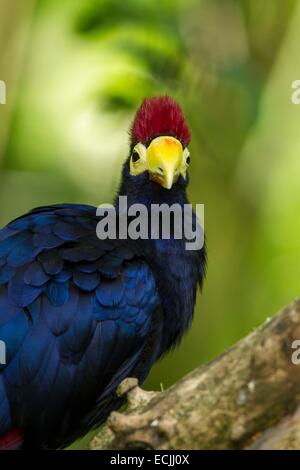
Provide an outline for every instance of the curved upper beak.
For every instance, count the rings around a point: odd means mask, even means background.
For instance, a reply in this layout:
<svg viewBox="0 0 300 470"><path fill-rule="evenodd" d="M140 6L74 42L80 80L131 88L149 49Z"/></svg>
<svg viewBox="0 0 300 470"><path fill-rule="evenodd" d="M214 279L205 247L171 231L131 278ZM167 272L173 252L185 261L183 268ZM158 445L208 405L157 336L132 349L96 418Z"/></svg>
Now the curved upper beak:
<svg viewBox="0 0 300 470"><path fill-rule="evenodd" d="M147 160L150 179L156 182L166 189L171 189L174 183L177 181L181 171L183 160L183 151L182 144L176 138L168 136L161 136L152 140L147 150Z"/></svg>

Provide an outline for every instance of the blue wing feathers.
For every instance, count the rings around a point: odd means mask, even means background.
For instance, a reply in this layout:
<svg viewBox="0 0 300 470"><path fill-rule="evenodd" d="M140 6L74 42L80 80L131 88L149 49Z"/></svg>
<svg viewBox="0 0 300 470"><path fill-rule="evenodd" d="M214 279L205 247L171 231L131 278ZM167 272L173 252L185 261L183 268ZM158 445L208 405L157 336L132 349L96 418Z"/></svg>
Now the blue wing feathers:
<svg viewBox="0 0 300 470"><path fill-rule="evenodd" d="M54 335L58 336L64 333L72 322L74 315L74 313L77 307L79 294L78 290L73 286L71 286L70 289L68 301L66 303L59 306L55 306L47 296L43 296L42 301L42 315L46 323Z"/></svg>
<svg viewBox="0 0 300 470"><path fill-rule="evenodd" d="M63 260L60 256L60 254L58 250L52 250L47 252L41 253L38 257L38 261L41 262L43 268L46 273L51 276L59 274L62 269L64 265L64 261Z"/></svg>
<svg viewBox="0 0 300 470"><path fill-rule="evenodd" d="M96 289L99 284L100 280L100 275L97 273L85 273L78 271L80 270L75 270L73 274L73 280L76 286L80 288L82 290L88 292L92 292Z"/></svg>
<svg viewBox="0 0 300 470"><path fill-rule="evenodd" d="M46 290L47 295L53 305L56 306L64 305L68 300L69 296L69 281L61 282L50 281L47 285Z"/></svg>
<svg viewBox="0 0 300 470"><path fill-rule="evenodd" d="M7 364L0 369L0 436L12 427L20 427L25 429L38 440L46 442L51 434L61 435L60 446L66 438L65 433L80 433L78 420L86 413L85 423L94 424L102 420L116 402L111 394L121 380L134 370L151 326L152 317L158 303L155 281L148 265L140 259L126 246L109 240L101 241L96 236L95 208L89 206L60 205L36 209L14 221L0 231L0 338L7 346Z"/></svg>
<svg viewBox="0 0 300 470"><path fill-rule="evenodd" d="M3 265L0 270L0 285L6 284L10 281L13 276L15 272L15 269L10 266L6 265Z"/></svg>
<svg viewBox="0 0 300 470"><path fill-rule="evenodd" d="M28 267L24 273L24 280L25 284L30 285L34 287L39 287L45 284L50 278L51 277L47 274L46 274L41 265L41 264L36 261L33 261Z"/></svg>
<svg viewBox="0 0 300 470"><path fill-rule="evenodd" d="M40 294L42 291L42 287L36 287L26 284L24 280L24 275L26 271L27 267L23 267L16 271L14 275L8 284L8 296L11 302L15 305L21 307L25 307L32 303Z"/></svg>
<svg viewBox="0 0 300 470"><path fill-rule="evenodd" d="M20 312L20 308L12 304L10 300L7 295L7 288L4 286L0 286L0 327L4 324L10 321Z"/></svg>
<svg viewBox="0 0 300 470"><path fill-rule="evenodd" d="M16 354L20 349L27 334L28 334L29 328L28 322L26 317L20 308L18 314L13 314L11 318L4 323L0 328L0 336L1 340L5 342L6 348L6 362L8 365L12 361ZM4 370L8 370L7 366Z"/></svg>

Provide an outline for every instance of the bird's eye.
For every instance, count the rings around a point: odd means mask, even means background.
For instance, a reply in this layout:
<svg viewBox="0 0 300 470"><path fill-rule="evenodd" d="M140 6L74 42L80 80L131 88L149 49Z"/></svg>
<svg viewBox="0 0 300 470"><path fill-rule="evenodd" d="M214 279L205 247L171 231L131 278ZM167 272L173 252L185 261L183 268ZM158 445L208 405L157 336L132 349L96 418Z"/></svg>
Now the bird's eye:
<svg viewBox="0 0 300 470"><path fill-rule="evenodd" d="M134 163L138 161L140 158L140 156L137 150L134 150L132 154L132 162L134 162Z"/></svg>
<svg viewBox="0 0 300 470"><path fill-rule="evenodd" d="M189 165L190 163L190 157L189 155L186 159L186 164Z"/></svg>

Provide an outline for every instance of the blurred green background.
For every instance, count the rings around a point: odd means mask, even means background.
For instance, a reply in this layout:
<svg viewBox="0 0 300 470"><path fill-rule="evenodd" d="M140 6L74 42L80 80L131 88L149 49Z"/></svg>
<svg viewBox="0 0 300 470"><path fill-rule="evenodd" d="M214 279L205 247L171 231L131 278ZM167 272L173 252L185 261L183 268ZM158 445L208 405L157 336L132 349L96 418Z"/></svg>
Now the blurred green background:
<svg viewBox="0 0 300 470"><path fill-rule="evenodd" d="M295 0L121 0L0 0L0 78L7 84L7 104L0 107L0 225L36 206L62 202L100 203L111 201L118 185L121 164L128 152L128 129L135 110L144 96L167 93L180 101L192 128L190 198L193 203L205 203L205 227L208 244L208 273L203 294L198 301L193 326L180 348L155 366L145 385L149 389L168 387L184 374L221 353L300 293L300 107L291 103L291 83L300 77L300 3ZM87 438L75 444L75 448L86 448Z"/></svg>

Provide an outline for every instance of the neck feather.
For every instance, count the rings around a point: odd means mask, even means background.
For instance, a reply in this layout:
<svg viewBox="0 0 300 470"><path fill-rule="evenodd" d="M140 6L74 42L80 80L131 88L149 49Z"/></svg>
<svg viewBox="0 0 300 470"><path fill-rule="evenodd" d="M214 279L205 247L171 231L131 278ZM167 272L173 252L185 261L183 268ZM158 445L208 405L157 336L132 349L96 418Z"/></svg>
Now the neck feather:
<svg viewBox="0 0 300 470"><path fill-rule="evenodd" d="M180 240L172 239L149 239L136 241L134 245L139 247L139 255L144 257L150 266L155 277L162 307L164 320L163 331L163 342L161 354L176 344L190 325L192 318L195 304L197 285L201 284L205 269L205 256L204 249L197 251L186 250L186 240ZM134 183L131 176L124 169L123 180L118 195L126 195L128 207L135 203L144 204L149 210L152 204L166 204L170 206L175 203L182 206L188 202L186 194L186 181L169 190L163 189L157 184L149 181L147 175L136 176ZM115 202L117 211L118 197Z"/></svg>

